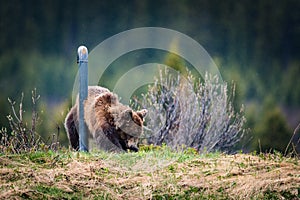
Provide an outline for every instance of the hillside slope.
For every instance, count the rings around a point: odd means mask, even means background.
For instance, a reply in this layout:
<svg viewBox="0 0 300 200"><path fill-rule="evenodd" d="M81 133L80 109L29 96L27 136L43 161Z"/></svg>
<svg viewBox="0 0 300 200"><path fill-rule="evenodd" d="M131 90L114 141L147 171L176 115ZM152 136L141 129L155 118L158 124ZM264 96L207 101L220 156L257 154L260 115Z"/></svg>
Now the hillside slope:
<svg viewBox="0 0 300 200"><path fill-rule="evenodd" d="M227 155L218 153L205 155L185 154L178 154L167 151L157 152L146 152L119 154L97 153L91 154L68 152L63 153L41 152L23 155L0 155L0 199L197 199L202 198L211 199L300 199L300 171L299 160L271 154L251 155L245 154Z"/></svg>

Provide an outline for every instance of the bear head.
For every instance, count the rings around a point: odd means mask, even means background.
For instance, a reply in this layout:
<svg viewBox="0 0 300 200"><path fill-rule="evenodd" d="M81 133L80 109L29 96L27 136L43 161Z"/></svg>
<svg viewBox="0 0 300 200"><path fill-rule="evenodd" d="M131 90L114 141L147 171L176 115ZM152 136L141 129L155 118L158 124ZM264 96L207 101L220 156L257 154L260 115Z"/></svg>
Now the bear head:
<svg viewBox="0 0 300 200"><path fill-rule="evenodd" d="M105 113L103 116L108 124L108 133L103 129L104 133L110 140L110 141L121 148L126 151L131 150L137 152L138 150L138 140L140 136L143 132L143 125L144 119L148 111L144 109L137 111L132 110L129 106L124 105L119 102L117 96L110 92L105 93L98 97L96 105L100 110Z"/></svg>
<svg viewBox="0 0 300 200"><path fill-rule="evenodd" d="M118 136L119 136L120 140L119 140L122 147L122 149L126 150L128 149L137 152L138 150L138 140L140 136L143 132L143 126L144 118L147 114L147 110L145 109L139 111L135 111L130 108L130 107L119 104L120 105L116 105L112 106L110 110L113 115L115 128Z"/></svg>

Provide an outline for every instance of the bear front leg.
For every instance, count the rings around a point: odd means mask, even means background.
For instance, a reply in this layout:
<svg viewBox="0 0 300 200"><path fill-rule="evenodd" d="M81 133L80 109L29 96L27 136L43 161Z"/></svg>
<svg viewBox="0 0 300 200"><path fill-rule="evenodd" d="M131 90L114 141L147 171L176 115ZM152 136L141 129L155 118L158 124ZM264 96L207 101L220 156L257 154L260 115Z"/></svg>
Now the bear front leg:
<svg viewBox="0 0 300 200"><path fill-rule="evenodd" d="M126 150L126 146L125 142L120 139L119 136L114 127L113 128L110 124L106 123L108 124L103 124L102 127L103 134L108 138L110 142L120 149L125 150Z"/></svg>
<svg viewBox="0 0 300 200"><path fill-rule="evenodd" d="M76 108L73 107L68 114L65 121L65 126L68 136L70 143L72 148L76 150L76 151L79 150L79 135L76 126L75 117L76 119Z"/></svg>

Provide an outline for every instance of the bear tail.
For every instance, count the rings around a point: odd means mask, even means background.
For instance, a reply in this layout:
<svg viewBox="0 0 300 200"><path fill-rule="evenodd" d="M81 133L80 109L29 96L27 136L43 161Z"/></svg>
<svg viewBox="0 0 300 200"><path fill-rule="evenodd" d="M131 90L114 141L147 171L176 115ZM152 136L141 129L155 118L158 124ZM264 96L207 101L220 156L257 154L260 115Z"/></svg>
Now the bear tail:
<svg viewBox="0 0 300 200"><path fill-rule="evenodd" d="M65 128L67 132L68 137L72 148L76 150L79 150L79 135L76 127L75 118L74 114L75 115L74 111L77 110L73 107L68 114L65 120Z"/></svg>

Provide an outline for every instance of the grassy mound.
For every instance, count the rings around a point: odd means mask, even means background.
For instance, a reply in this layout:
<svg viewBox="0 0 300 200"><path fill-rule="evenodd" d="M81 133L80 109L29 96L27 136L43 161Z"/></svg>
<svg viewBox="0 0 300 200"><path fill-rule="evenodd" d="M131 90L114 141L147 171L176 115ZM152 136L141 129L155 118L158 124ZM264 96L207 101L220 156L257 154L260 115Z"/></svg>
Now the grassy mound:
<svg viewBox="0 0 300 200"><path fill-rule="evenodd" d="M298 159L284 157L279 154L263 154L255 155L243 154L229 155L218 153L213 153L200 155L191 150L180 153L173 152L166 147L157 149L153 148L142 150L136 153L115 154L102 152L82 153L66 151L60 152L39 152L17 155L0 155L0 199L284 199L300 199L300 168Z"/></svg>

